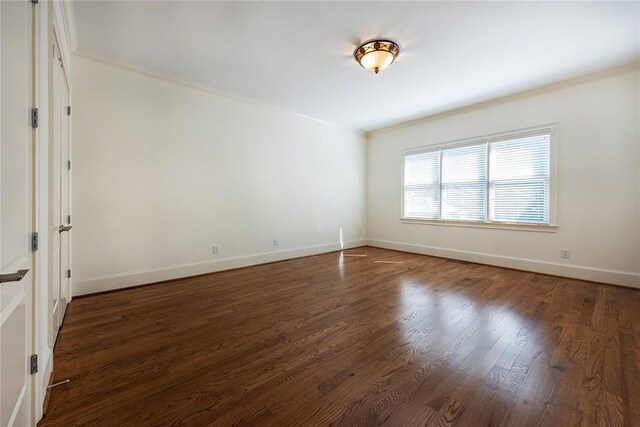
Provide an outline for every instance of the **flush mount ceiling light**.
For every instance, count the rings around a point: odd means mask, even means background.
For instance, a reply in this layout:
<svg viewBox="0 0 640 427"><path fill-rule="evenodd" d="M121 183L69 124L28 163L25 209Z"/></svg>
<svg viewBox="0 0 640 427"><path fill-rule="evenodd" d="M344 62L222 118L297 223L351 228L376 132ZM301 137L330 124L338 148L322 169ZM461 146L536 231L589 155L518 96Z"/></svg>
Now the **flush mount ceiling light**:
<svg viewBox="0 0 640 427"><path fill-rule="evenodd" d="M399 52L399 46L394 42L387 40L373 40L363 44L357 48L354 54L355 57L362 67L377 74L380 71L388 67L395 59Z"/></svg>

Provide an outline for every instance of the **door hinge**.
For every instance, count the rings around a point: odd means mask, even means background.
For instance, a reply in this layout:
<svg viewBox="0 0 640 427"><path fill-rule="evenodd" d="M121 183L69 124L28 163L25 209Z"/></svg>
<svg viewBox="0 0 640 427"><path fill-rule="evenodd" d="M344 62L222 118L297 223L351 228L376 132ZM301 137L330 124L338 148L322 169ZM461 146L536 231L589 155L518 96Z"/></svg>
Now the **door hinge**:
<svg viewBox="0 0 640 427"><path fill-rule="evenodd" d="M71 160L67 160L67 169L70 170L71 170Z"/></svg>
<svg viewBox="0 0 640 427"><path fill-rule="evenodd" d="M70 116L71 114L71 106L67 106L67 115Z"/></svg>
<svg viewBox="0 0 640 427"><path fill-rule="evenodd" d="M38 250L39 245L39 241L38 232L34 232L32 233L31 242L31 250L35 252L36 251Z"/></svg>
<svg viewBox="0 0 640 427"><path fill-rule="evenodd" d="M67 224L71 224L71 215L68 215L67 218Z"/></svg>
<svg viewBox="0 0 640 427"><path fill-rule="evenodd" d="M71 269L68 269L66 272L66 276L67 278L71 278Z"/></svg>
<svg viewBox="0 0 640 427"><path fill-rule="evenodd" d="M37 128L38 126L38 108L32 108L31 111L31 127L33 128Z"/></svg>
<svg viewBox="0 0 640 427"><path fill-rule="evenodd" d="M34 355L31 355L29 360L30 370L30 374L34 374L38 372L38 355L36 354L32 354Z"/></svg>

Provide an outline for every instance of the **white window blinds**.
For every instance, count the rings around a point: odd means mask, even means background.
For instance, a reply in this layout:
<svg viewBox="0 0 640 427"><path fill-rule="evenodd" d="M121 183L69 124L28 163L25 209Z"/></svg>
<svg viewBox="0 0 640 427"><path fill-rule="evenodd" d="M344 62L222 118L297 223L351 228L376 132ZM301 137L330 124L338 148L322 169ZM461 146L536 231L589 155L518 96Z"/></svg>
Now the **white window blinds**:
<svg viewBox="0 0 640 427"><path fill-rule="evenodd" d="M455 220L484 220L486 216L486 187L487 166L486 143L442 150L442 219Z"/></svg>
<svg viewBox="0 0 640 427"><path fill-rule="evenodd" d="M541 129L532 132L482 139L462 145L432 148L427 151L406 154L404 158L404 217L423 219L536 224L549 224L550 137L551 129Z"/></svg>
<svg viewBox="0 0 640 427"><path fill-rule="evenodd" d="M490 154L490 209L492 221L517 223L548 223L549 217L549 189L550 137L549 133L543 133L538 135L517 137L491 143Z"/></svg>
<svg viewBox="0 0 640 427"><path fill-rule="evenodd" d="M405 156L404 173L404 205L405 215L413 218L435 219L439 218L440 200L440 169L439 150L412 155Z"/></svg>

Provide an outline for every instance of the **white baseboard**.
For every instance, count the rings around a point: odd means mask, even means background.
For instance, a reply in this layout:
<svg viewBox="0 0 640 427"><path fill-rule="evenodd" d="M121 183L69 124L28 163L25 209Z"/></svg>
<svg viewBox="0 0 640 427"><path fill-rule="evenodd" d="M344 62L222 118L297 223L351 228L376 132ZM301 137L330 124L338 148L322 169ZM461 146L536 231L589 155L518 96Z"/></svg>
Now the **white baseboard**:
<svg viewBox="0 0 640 427"><path fill-rule="evenodd" d="M633 272L582 266L498 255L436 247L377 239L368 239L368 245L376 247L415 253L497 266L565 277L631 287L640 289L640 272Z"/></svg>
<svg viewBox="0 0 640 427"><path fill-rule="evenodd" d="M339 242L289 249L280 250L236 257L225 258L217 260L152 270L147 270L122 274L104 276L74 281L72 287L74 296L84 295L99 292L124 288L139 285L209 273L288 259L340 250L342 248ZM367 245L367 239L361 239L344 242L344 249Z"/></svg>

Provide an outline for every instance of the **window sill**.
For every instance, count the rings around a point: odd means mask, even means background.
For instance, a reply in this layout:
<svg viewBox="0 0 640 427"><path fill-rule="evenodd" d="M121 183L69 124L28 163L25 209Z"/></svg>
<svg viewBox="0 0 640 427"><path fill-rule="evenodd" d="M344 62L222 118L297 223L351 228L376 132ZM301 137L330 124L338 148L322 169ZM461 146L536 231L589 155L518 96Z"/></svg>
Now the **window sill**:
<svg viewBox="0 0 640 427"><path fill-rule="evenodd" d="M433 220L413 218L406 218L401 218L401 222L405 224L415 224L426 225L447 226L473 228L498 229L505 230L537 232L554 233L558 230L558 225L551 225L543 224L539 225L535 224L517 224L509 223L487 222L458 221L450 220Z"/></svg>

